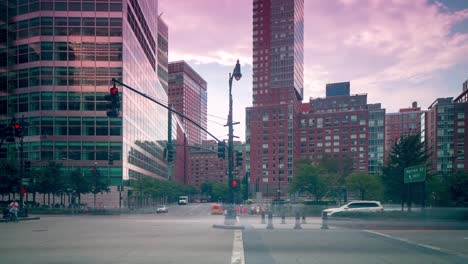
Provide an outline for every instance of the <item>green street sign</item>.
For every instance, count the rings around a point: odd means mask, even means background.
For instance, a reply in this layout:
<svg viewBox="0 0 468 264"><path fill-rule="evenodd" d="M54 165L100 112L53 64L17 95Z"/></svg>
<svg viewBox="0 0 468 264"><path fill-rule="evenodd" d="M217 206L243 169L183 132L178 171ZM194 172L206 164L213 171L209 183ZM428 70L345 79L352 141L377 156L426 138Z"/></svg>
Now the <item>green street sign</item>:
<svg viewBox="0 0 468 264"><path fill-rule="evenodd" d="M30 179L28 178L23 178L22 181L22 185L28 186L30 183Z"/></svg>
<svg viewBox="0 0 468 264"><path fill-rule="evenodd" d="M426 166L424 165L417 165L419 166L414 166L405 168L404 171L404 183L409 183L425 181L426 177Z"/></svg>

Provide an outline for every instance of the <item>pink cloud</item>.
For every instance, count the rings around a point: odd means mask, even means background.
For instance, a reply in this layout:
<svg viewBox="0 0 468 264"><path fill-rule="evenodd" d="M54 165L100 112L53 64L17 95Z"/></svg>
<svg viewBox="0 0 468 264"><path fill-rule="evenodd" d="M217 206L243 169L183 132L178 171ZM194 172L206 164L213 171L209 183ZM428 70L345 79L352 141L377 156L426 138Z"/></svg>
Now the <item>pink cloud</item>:
<svg viewBox="0 0 468 264"><path fill-rule="evenodd" d="M357 86L358 92L379 93L378 86L390 82L407 82L409 86L428 80L439 71L464 62L468 53L468 34L455 34L450 31L454 25L468 18L468 9L452 13L446 12L447 8L440 3L436 5L431 5L426 1L379 1L342 1L338 2L324 1L306 1L305 46L305 71L312 70L308 65L315 64L320 65L330 73L318 82L322 87L312 87L307 85L307 73L305 87L307 93L323 89L323 83L344 80L351 80L353 88ZM415 91L405 94L416 99L422 95ZM385 100L388 106L399 105L397 101ZM374 94L374 98L385 98L383 94Z"/></svg>
<svg viewBox="0 0 468 264"><path fill-rule="evenodd" d="M159 0L159 9L164 12L163 18L169 26L169 55L171 60L183 59L196 61L202 63L208 63L215 62L230 65L239 57L243 63L247 62L251 63L252 10L251 1L221 0L198 0L194 1L188 0Z"/></svg>
<svg viewBox="0 0 468 264"><path fill-rule="evenodd" d="M451 31L455 25L468 19L468 8L454 12L440 2L431 3L425 0L349 0L323 1L305 0L305 41L304 45L305 70L304 75L305 97L324 97L325 84L329 82L350 81L352 93L368 93L370 102L381 102L388 111L395 111L399 108L408 106L412 100L420 102L424 109L438 97L455 95L446 93L443 81L448 69L460 67L467 64L466 55L468 51L468 33L458 33ZM169 27L169 56L171 60L184 59L193 63L206 64L211 63L232 66L238 57L243 64L252 64L252 0L159 0L159 9ZM217 107L216 102L224 102L222 98L209 97L209 110ZM224 87L226 82L217 83L213 82L209 83L209 87ZM220 74L226 74L226 67L220 66ZM461 85L464 80L457 80ZM388 95L390 86L392 94ZM452 91L460 89L451 87Z"/></svg>

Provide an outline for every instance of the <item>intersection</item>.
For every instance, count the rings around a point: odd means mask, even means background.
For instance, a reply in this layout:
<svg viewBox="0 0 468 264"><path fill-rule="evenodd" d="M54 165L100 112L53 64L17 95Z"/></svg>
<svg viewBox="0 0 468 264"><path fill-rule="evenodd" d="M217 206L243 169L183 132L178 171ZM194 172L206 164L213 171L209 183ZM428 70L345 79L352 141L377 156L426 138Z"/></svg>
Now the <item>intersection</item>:
<svg viewBox="0 0 468 264"><path fill-rule="evenodd" d="M320 230L321 223L319 218L309 218L301 230L293 230L293 218L286 219L286 224L280 224L280 219L274 218L274 230L267 230L265 224L260 224L260 216L241 216L240 221L246 228L242 231L226 230L212 228L212 224L223 222L223 216L210 216L208 204L191 204L186 206L170 206L167 214L144 214L101 216L82 215L78 216L41 216L41 220L16 223L1 223L0 230L2 237L0 244L0 263L233 263L233 254L241 255L245 263L419 263L423 262L436 263L466 263L468 254L468 230L438 230L361 230L337 228L326 230ZM241 243L235 246L236 231ZM240 249L242 254L235 251Z"/></svg>

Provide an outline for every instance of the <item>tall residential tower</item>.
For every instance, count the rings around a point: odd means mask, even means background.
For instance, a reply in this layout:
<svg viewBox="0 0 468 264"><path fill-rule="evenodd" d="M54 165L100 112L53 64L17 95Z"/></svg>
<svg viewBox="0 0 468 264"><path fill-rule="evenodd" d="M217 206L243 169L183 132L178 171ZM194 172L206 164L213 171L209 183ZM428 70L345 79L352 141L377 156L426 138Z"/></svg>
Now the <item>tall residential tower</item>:
<svg viewBox="0 0 468 264"><path fill-rule="evenodd" d="M298 140L294 135L298 130L298 120L296 116L300 114L303 91L303 45L304 23L304 0L254 0L253 5L253 106L246 109L246 134L247 170L250 170L250 186L256 186L256 190L265 193L269 196L276 195L278 183L287 186L289 181L293 176L293 162L298 154ZM284 191L279 195L286 195Z"/></svg>
<svg viewBox="0 0 468 264"><path fill-rule="evenodd" d="M169 90L168 88L169 103L173 106L175 110L185 115L199 124L205 129L207 129L207 82L188 64L184 61L169 62ZM189 144L201 144L203 140L206 140L207 134L196 126L183 118L182 122L187 133Z"/></svg>

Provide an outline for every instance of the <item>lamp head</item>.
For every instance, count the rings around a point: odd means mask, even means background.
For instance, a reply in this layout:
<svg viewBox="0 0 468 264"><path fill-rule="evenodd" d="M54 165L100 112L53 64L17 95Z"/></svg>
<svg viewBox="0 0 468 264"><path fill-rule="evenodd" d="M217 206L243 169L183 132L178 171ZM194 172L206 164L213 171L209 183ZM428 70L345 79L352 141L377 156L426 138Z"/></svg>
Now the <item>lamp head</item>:
<svg viewBox="0 0 468 264"><path fill-rule="evenodd" d="M233 73L234 78L238 81L240 80L242 76L241 72L240 63L239 65L239 61L238 59L235 67Z"/></svg>

